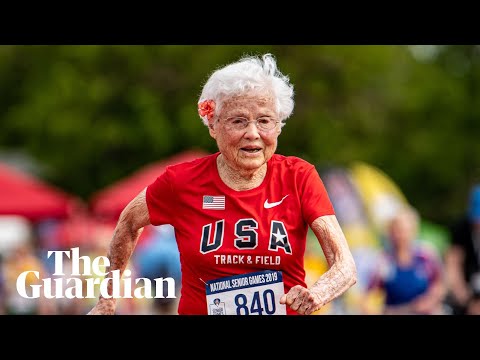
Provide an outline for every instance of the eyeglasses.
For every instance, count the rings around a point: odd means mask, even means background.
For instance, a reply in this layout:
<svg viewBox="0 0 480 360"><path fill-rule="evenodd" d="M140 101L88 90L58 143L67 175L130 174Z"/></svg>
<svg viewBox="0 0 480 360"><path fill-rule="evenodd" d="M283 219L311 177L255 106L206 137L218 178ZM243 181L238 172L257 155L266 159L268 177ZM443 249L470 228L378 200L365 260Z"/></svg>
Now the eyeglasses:
<svg viewBox="0 0 480 360"><path fill-rule="evenodd" d="M250 122L253 122L256 126L258 130L262 131L267 132L274 129L279 122L279 121L273 118L264 116L265 117L260 117L255 120L249 120L243 117L232 117L225 119L224 123L227 130L231 130L238 131L242 130L246 128Z"/></svg>

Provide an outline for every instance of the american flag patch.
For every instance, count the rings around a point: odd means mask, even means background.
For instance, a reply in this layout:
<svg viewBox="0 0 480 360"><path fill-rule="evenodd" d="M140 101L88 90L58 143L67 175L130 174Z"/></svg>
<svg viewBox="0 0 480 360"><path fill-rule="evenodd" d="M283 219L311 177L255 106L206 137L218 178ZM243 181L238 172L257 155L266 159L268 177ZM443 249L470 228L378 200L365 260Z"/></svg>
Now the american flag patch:
<svg viewBox="0 0 480 360"><path fill-rule="evenodd" d="M216 196L204 195L203 198L203 203L202 208L204 209L225 210L225 196Z"/></svg>

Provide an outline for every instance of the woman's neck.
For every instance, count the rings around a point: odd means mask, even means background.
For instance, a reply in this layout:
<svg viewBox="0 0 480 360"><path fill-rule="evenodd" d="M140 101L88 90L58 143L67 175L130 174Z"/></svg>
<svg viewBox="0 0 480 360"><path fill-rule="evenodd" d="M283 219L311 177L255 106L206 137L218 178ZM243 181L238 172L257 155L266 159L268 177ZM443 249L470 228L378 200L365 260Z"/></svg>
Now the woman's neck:
<svg viewBox="0 0 480 360"><path fill-rule="evenodd" d="M398 264L402 266L406 266L410 265L413 258L413 253L411 248L407 247L401 247L403 248L398 248L396 251L396 256Z"/></svg>
<svg viewBox="0 0 480 360"><path fill-rule="evenodd" d="M237 169L230 166L225 160L221 153L217 158L217 167L221 180L229 187L237 191L249 190L258 187L263 181L266 175L267 171L267 163L264 164L259 168L251 170Z"/></svg>

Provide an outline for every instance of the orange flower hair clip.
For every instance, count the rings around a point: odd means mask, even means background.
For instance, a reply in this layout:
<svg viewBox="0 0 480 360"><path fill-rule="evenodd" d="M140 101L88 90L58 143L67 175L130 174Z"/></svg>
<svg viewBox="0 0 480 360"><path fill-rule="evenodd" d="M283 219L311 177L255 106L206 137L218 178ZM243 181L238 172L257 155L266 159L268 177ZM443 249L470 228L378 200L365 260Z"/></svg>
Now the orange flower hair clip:
<svg viewBox="0 0 480 360"><path fill-rule="evenodd" d="M209 121L213 118L215 110L215 102L212 100L206 100L198 104L198 111L200 116L202 117L206 116Z"/></svg>

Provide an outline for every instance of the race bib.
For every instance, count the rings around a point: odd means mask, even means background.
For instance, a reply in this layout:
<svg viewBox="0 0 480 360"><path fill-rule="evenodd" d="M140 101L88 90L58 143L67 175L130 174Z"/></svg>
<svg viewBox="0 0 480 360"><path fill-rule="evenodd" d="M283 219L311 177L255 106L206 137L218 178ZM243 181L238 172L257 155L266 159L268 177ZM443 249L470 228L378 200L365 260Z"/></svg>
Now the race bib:
<svg viewBox="0 0 480 360"><path fill-rule="evenodd" d="M286 308L285 304L280 304L279 300L284 294L284 285L281 271L273 271L268 270L257 272L221 278L208 281L206 285L206 296L209 315L286 315Z"/></svg>

